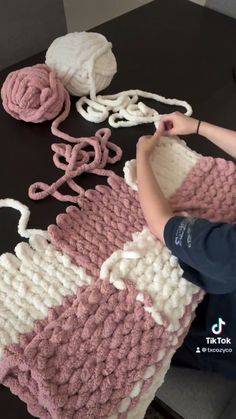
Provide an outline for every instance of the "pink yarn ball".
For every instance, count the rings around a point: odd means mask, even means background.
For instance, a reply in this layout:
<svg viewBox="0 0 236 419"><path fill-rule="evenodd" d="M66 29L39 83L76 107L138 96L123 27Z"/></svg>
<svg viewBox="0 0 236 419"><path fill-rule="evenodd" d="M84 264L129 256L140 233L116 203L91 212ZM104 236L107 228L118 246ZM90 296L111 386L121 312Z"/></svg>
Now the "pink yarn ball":
<svg viewBox="0 0 236 419"><path fill-rule="evenodd" d="M70 100L69 93L67 92L54 71L52 71L46 64L38 64L31 67L26 67L9 73L1 89L1 95L4 109L16 119L36 123L54 119L61 111L64 105L67 109L67 115L70 107Z"/></svg>

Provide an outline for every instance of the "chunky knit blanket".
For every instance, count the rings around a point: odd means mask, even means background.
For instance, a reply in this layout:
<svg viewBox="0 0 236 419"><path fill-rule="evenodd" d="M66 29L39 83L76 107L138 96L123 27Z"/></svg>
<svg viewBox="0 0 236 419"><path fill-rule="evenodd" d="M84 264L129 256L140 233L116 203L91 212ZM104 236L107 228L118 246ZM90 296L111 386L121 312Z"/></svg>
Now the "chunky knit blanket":
<svg viewBox="0 0 236 419"><path fill-rule="evenodd" d="M17 207L22 213L19 232L30 237L29 243L19 243L15 249L15 254L7 253L0 256L0 382L27 403L28 410L32 415L45 419L108 418L112 419L143 418L147 408L164 379L174 353L181 346L194 318L195 309L204 296L204 292L198 287L186 281L177 259L147 228L138 200L135 161L126 162L124 179L115 175L108 178L108 186L98 186L93 190L88 190L79 200L79 206L69 206L64 214L58 216L55 224L48 227L48 235L27 230L22 205ZM153 154L151 164L165 194L169 198L176 214L183 211L191 215L235 223L236 205L235 166L232 162L203 156L191 151L182 140L162 138ZM2 200L1 206L11 204Z"/></svg>

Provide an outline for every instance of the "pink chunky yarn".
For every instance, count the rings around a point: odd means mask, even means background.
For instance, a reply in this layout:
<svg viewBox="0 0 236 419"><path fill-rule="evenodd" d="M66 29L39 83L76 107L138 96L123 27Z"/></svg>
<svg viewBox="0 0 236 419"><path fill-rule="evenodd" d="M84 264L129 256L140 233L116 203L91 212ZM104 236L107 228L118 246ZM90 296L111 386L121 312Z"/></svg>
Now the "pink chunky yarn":
<svg viewBox="0 0 236 419"><path fill-rule="evenodd" d="M29 197L36 200L43 199L50 195L54 196L57 200L77 203L80 196L84 194L84 189L77 184L74 179L83 173L86 172L92 173L103 176L110 176L114 175L113 171L104 169L107 163L113 164L120 160L122 153L121 148L109 141L111 133L109 129L104 128L97 131L94 137L82 137L78 139L79 143L72 147L68 144L53 144L52 149L55 153L53 157L54 162L57 167L65 171L64 175L51 185L41 182L37 182L31 185L29 189ZM58 190L65 182L72 191L76 192L76 195L63 195ZM112 150L115 154L112 158L109 155L109 150ZM91 146L94 150L90 151L85 150L87 146ZM62 162L61 159L62 157L66 163Z"/></svg>
<svg viewBox="0 0 236 419"><path fill-rule="evenodd" d="M27 67L10 73L7 77L1 89L1 94L4 109L16 119L28 122L38 123L56 118L52 123L51 130L54 135L67 141L76 144L73 148L69 145L61 144L53 144L52 149L55 153L53 160L56 166L65 171L64 175L51 185L41 182L37 182L30 186L29 191L29 195L31 199L39 200L51 195L62 201L77 202L78 197L70 195L63 195L56 190L65 183L78 195L82 195L84 191L73 179L85 172L95 173L99 175L108 176L113 174L113 172L104 170L107 163L113 164L121 159L122 153L121 148L114 144L108 141L111 134L110 130L105 128L97 131L94 137L74 137L62 132L58 128L60 123L66 119L70 111L70 97L68 93L54 71L44 64L38 64L31 67ZM108 156L111 149L115 154L113 157ZM92 146L93 151L86 150L87 146ZM60 158L64 158L67 164L61 163Z"/></svg>
<svg viewBox="0 0 236 419"><path fill-rule="evenodd" d="M31 67L26 67L16 71L11 72L7 77L1 89L1 94L4 109L15 118L21 120L28 122L38 123L47 120L52 120L59 114L64 106L63 119L64 119L68 116L70 109L70 98L68 93L54 72L46 64L38 64Z"/></svg>

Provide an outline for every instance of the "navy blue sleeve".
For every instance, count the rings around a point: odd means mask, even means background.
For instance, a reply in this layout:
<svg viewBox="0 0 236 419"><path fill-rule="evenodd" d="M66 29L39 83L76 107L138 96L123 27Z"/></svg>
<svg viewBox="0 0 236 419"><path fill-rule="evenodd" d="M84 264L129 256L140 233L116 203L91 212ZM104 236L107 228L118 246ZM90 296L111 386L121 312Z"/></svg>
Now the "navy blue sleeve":
<svg viewBox="0 0 236 419"><path fill-rule="evenodd" d="M196 281L191 281L200 286L207 292L215 294L222 294L236 291L236 225L221 223L213 223L205 219L177 216L173 216L167 223L164 230L164 238L166 245L178 259L195 270L198 275L195 277L200 279Z"/></svg>

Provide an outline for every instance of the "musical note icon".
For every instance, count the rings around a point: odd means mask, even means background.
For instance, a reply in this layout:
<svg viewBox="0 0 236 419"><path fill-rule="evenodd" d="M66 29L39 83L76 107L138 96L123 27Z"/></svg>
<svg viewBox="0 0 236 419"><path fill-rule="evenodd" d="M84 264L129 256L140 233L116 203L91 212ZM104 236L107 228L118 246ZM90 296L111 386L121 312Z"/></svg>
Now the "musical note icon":
<svg viewBox="0 0 236 419"><path fill-rule="evenodd" d="M222 318L218 318L218 323L214 324L211 329L214 334L217 335L221 334L222 330L222 325L224 325L227 323L225 322L224 322Z"/></svg>

